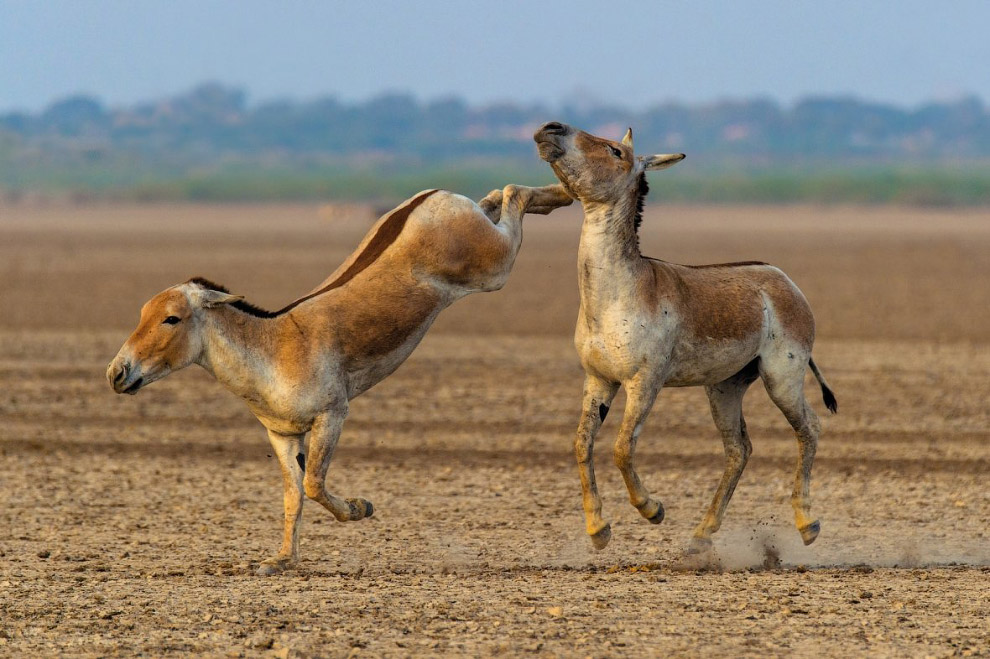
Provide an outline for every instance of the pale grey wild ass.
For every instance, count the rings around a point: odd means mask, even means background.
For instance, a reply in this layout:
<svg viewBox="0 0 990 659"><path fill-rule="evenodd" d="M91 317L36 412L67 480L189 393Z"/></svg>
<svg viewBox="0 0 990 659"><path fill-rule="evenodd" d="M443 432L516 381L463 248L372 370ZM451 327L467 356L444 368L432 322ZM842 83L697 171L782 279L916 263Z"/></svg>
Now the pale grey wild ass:
<svg viewBox="0 0 990 659"><path fill-rule="evenodd" d="M593 464L593 443L619 387L626 387L626 408L614 449L614 460L623 477L632 503L652 524L663 520L664 508L644 487L632 464L635 445L645 420L662 386L705 386L712 414L723 440L727 464L709 509L695 530L689 552L707 551L752 450L742 412L742 398L749 385L761 377L770 396L797 433L799 456L791 501L798 529L805 544L815 541L821 524L811 516L809 496L810 475L820 431L818 418L804 397L804 373L809 367L821 386L826 406L835 413L837 402L811 356L815 333L814 319L808 303L798 287L778 268L757 262L686 266L644 257L639 250L638 231L647 186L645 172L670 167L684 158L684 153L635 157L631 128L621 142L609 141L555 121L543 125L534 136L542 159L548 162L568 193L583 204L584 219L578 256L580 307L574 340L586 374L582 415L574 444L582 483L586 529L597 549L605 548L611 537L610 525L603 519Z"/></svg>
<svg viewBox="0 0 990 659"><path fill-rule="evenodd" d="M342 499L326 490L325 477L348 410L348 402L391 374L416 347L440 311L469 293L498 290L505 284L522 241L522 220L525 212L545 214L572 201L559 184L538 189L511 185L489 194L478 204L462 196L439 190L423 191L380 218L355 252L316 289L276 312L263 311L205 279L195 278L154 295L142 308L139 325L110 364L106 374L115 392L130 394L186 366L197 363L244 401L265 427L280 464L284 483L284 534L280 552L260 563L259 574L278 573L298 560L298 533L304 494L327 508L338 521L359 520L373 515L373 504L362 498Z"/></svg>

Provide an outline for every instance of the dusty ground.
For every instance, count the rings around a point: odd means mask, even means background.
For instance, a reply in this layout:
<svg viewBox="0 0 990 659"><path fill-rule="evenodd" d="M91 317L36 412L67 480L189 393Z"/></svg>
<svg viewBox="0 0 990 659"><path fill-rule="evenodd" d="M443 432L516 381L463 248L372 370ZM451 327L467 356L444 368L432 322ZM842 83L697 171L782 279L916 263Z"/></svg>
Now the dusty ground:
<svg viewBox="0 0 990 659"><path fill-rule="evenodd" d="M221 281L258 304L275 307L308 290L336 266L368 225L359 220L326 221L315 207L178 207L0 208L0 655L155 655L278 656L551 654L568 656L721 655L964 655L990 652L990 497L986 485L990 462L990 213L883 209L651 209L644 224L645 253L688 263L759 259L782 265L806 292L820 320L816 358L837 391L841 414L826 419L812 486L823 534L811 548L801 546L787 502L796 449L787 427L757 384L746 402L755 451L715 543L720 563L707 571L686 570L681 552L713 491L722 466L721 449L701 390L665 391L640 442L640 472L668 509L665 523L651 527L630 507L609 453L621 406L612 412L599 445L598 469L614 542L596 554L584 536L577 476L570 453L582 378L569 337L576 310L574 263L580 217L571 210L527 220L525 247L504 291L465 299L446 312L422 346L392 378L355 401L331 475L333 491L374 501L375 518L346 526L308 505L303 530L303 562L293 573L272 579L253 576L255 564L275 550L280 538L282 485L263 432L243 406L200 371L181 372L132 398L114 396L102 377L105 366L131 329L145 298L196 273Z"/></svg>

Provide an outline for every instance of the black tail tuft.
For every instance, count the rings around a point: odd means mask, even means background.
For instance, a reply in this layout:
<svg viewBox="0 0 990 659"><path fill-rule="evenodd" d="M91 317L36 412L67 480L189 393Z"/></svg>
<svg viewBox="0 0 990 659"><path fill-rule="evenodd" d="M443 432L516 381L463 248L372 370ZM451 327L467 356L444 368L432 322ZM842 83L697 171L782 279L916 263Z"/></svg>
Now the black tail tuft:
<svg viewBox="0 0 990 659"><path fill-rule="evenodd" d="M837 413L837 401L832 391L828 386L824 378L813 359L809 359L809 366L820 385L822 389L823 399L828 410L833 414Z"/></svg>
<svg viewBox="0 0 990 659"><path fill-rule="evenodd" d="M833 393L829 387L823 383L821 384L823 399L826 406L833 414L837 413L837 401Z"/></svg>

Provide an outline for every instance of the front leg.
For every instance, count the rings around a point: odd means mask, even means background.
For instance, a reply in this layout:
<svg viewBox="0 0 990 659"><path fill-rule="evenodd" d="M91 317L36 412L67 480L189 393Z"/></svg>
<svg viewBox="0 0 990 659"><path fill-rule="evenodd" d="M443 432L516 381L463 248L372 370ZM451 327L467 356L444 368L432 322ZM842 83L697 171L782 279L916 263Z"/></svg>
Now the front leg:
<svg viewBox="0 0 990 659"><path fill-rule="evenodd" d="M651 523L658 524L664 519L664 511L661 501L650 496L634 467L633 461L637 441L647 416L659 392L659 387L643 378L637 378L625 384L627 397L625 413L613 450L614 461L622 476L627 488L631 504Z"/></svg>
<svg viewBox="0 0 990 659"><path fill-rule="evenodd" d="M284 530L282 546L277 555L263 561L258 569L258 575L272 575L283 571L298 561L298 538L303 502L303 474L305 459L303 448L303 435L282 435L269 430L268 435L275 454L278 458L283 478L284 498Z"/></svg>
<svg viewBox="0 0 990 659"><path fill-rule="evenodd" d="M581 419L578 428L574 446L582 486L583 504L586 520L586 529L596 549L603 549L608 543L611 537L610 525L602 518L602 504L596 481L594 465L594 441L608 412L612 401L618 389L618 385L600 379L589 374L585 380Z"/></svg>
<svg viewBox="0 0 990 659"><path fill-rule="evenodd" d="M372 516L374 510L371 502L361 498L343 499L328 492L325 486L326 477L348 408L346 398L343 403L337 405L315 419L306 444L307 459L303 484L306 496L322 505L330 511L338 521L354 521Z"/></svg>

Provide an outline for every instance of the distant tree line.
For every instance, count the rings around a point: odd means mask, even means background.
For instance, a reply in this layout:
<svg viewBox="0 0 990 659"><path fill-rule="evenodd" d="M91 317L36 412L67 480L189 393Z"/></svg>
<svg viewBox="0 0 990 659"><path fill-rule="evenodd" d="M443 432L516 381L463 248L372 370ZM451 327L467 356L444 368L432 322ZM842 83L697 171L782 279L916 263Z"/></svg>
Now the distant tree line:
<svg viewBox="0 0 990 659"><path fill-rule="evenodd" d="M345 102L333 97L300 102L276 101L249 104L244 90L209 82L180 95L123 107L109 107L96 98L78 95L59 100L37 113L10 112L0 116L0 189L19 190L41 188L107 190L159 185L164 181L199 181L197 189L206 189L219 175L237 197L239 172L248 176L275 171L288 188L307 189L298 176L331 177L336 173L362 171L379 176L398 176L412 166L451 170L493 166L519 171L545 171L536 158L531 136L538 124L551 119L567 121L595 133L617 138L632 125L639 151L687 151L694 171L735 175L755 171L799 172L846 171L853 167L962 167L972 162L986 170L990 159L990 111L976 96L906 108L843 97L807 98L787 107L765 98L701 104L664 103L640 110L585 103L554 107L505 103L473 107L457 97L422 102L407 94L388 93L362 102ZM979 184L974 184L978 201L983 193Z"/></svg>
<svg viewBox="0 0 990 659"><path fill-rule="evenodd" d="M637 111L615 106L561 107L503 104L474 107L457 98L421 102L406 94L385 94L363 102L345 103L331 96L307 102L272 101L249 106L245 91L211 82L174 97L118 108L108 108L95 97L74 96L57 101L38 114L14 113L0 115L0 132L52 147L61 141L87 142L91 147L130 148L148 152L179 149L201 154L282 152L302 154L321 153L344 155L368 153L454 158L479 155L532 156L531 133L536 126L549 119L562 119L596 132L620 133L627 124L633 126L637 139L653 148L685 149L694 153L815 158L836 157L912 158L937 157L981 158L990 156L990 112L976 96L949 102L934 102L911 109L847 98L807 98L788 108L766 99L721 102L703 105L664 104Z"/></svg>

